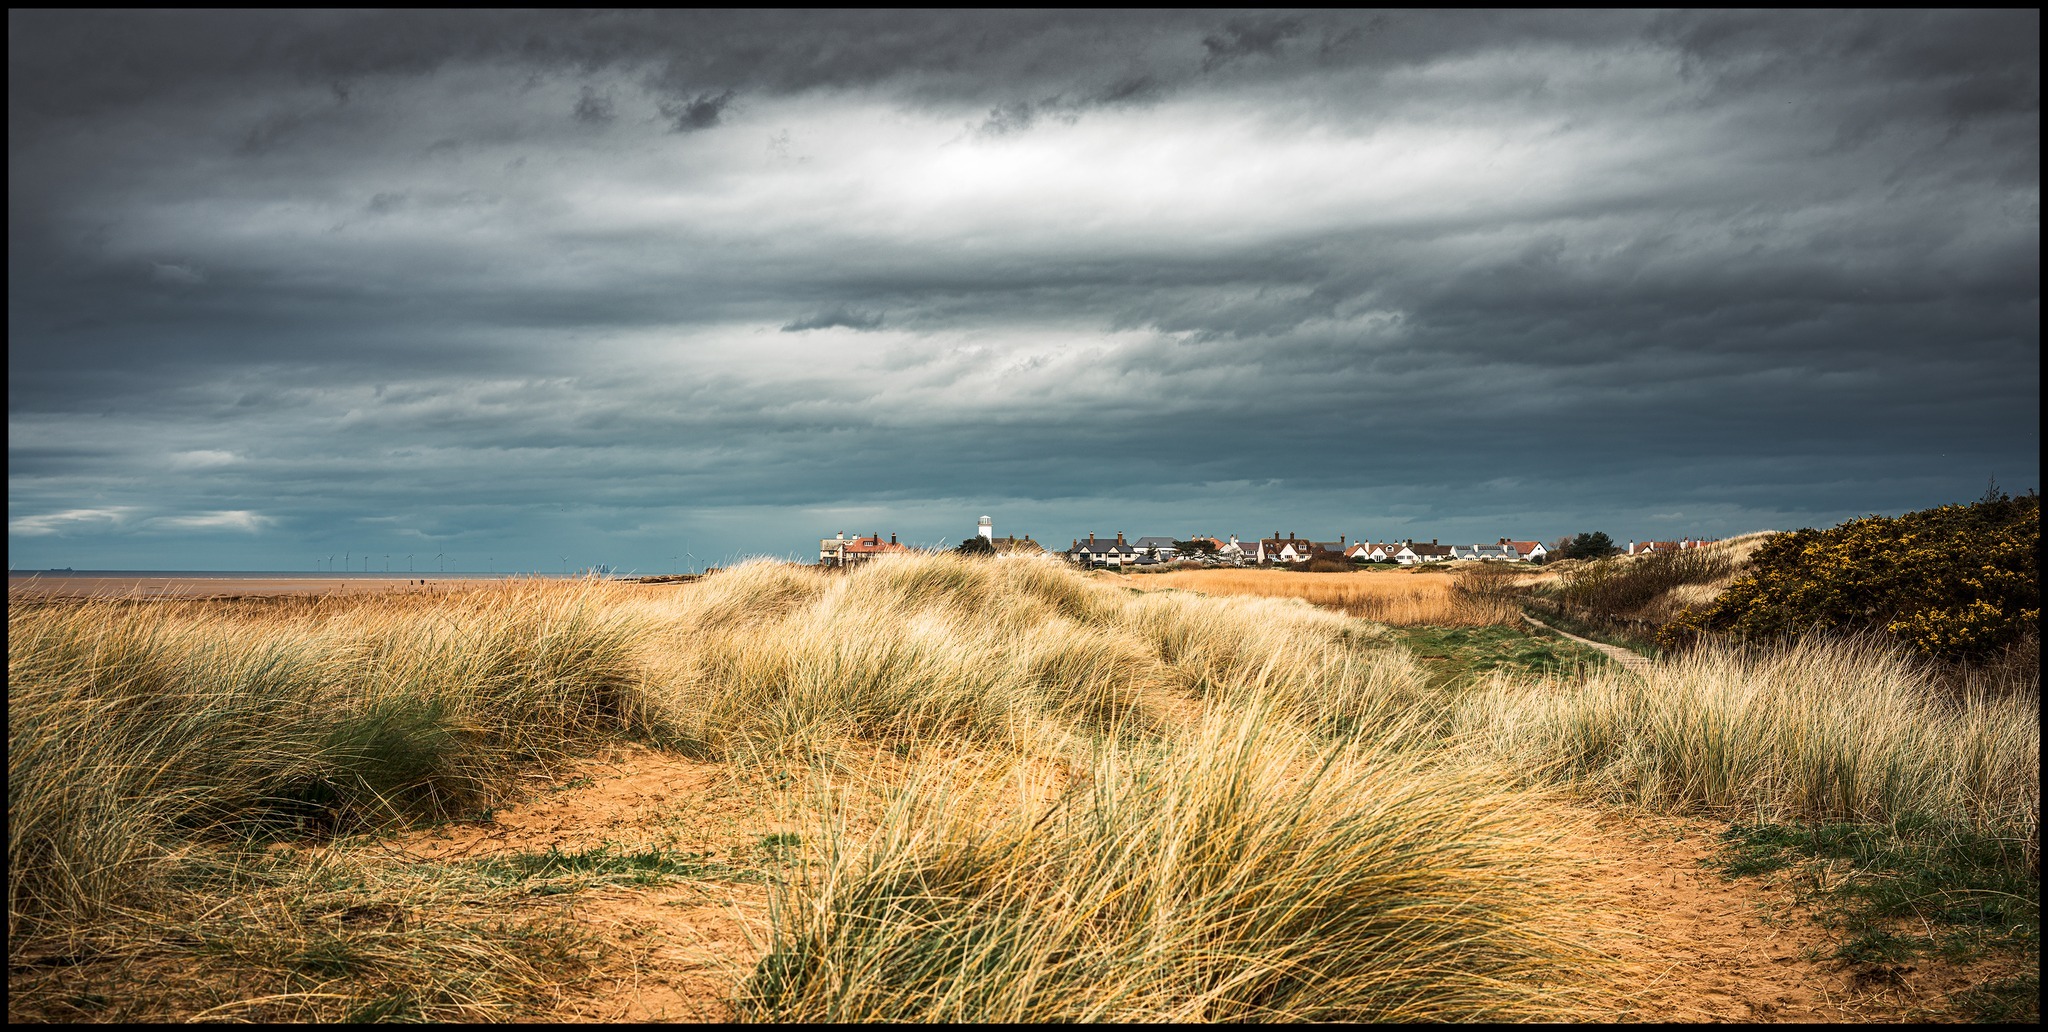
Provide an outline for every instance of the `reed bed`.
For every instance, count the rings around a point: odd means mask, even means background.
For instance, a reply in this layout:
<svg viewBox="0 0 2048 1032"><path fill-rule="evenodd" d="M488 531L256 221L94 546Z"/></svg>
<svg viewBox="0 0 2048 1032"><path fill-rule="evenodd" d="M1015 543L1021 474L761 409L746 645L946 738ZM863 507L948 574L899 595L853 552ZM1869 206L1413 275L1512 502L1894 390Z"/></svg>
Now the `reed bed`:
<svg viewBox="0 0 2048 1032"><path fill-rule="evenodd" d="M1245 595L1263 597L1291 597L1367 620L1394 626L1470 627L1519 624L1519 610L1502 598L1476 597L1459 589L1466 571L1377 570L1330 574L1316 574L1270 569L1190 570L1148 575L1132 584L1146 589L1175 588L1212 595Z"/></svg>
<svg viewBox="0 0 2048 1032"><path fill-rule="evenodd" d="M1457 724L1490 749L1498 769L1576 785L1606 799L1659 809L1708 812L1739 820L1889 822L1926 817L2025 843L2031 863L2038 865L2040 745L2038 679L2032 691L1956 696L1938 690L1926 665L1871 640L1809 639L1777 649L1708 648L1657 663L1646 679L1603 670L1572 683L1496 681L1465 699Z"/></svg>

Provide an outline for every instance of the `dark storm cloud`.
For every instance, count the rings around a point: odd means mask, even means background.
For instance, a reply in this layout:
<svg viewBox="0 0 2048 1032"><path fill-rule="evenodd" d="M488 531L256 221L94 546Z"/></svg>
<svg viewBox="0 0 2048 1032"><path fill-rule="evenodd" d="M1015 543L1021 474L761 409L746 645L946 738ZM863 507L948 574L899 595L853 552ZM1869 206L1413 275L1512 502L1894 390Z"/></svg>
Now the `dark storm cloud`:
<svg viewBox="0 0 2048 1032"><path fill-rule="evenodd" d="M399 545L555 558L566 539L668 558L677 536L772 552L837 528L962 538L953 510L1030 513L1034 533L1342 531L1481 539L1602 528L1619 537L1736 532L1928 505L2039 477L2038 13L1557 13L87 13L10 13L10 540L28 561L70 566L59 546L138 556L172 537L220 550Z"/></svg>
<svg viewBox="0 0 2048 1032"><path fill-rule="evenodd" d="M598 95L590 87L584 86L573 112L578 121L596 124L610 123L616 119L613 99L608 95Z"/></svg>
<svg viewBox="0 0 2048 1032"><path fill-rule="evenodd" d="M879 313L868 313L843 309L834 310L790 322L781 327L781 332L795 332L842 327L858 330L877 330L883 325L883 315Z"/></svg>
<svg viewBox="0 0 2048 1032"><path fill-rule="evenodd" d="M718 94L702 93L687 101L674 103L664 102L659 106L663 114L670 120L672 130L678 132L692 132L711 128L717 125L725 108L734 98L735 92L730 89Z"/></svg>
<svg viewBox="0 0 2048 1032"><path fill-rule="evenodd" d="M1302 34L1303 26L1298 18L1269 17L1256 19L1233 19L1227 23L1223 32L1206 36L1201 40L1206 53L1201 68L1206 72L1250 55L1276 56L1285 41Z"/></svg>

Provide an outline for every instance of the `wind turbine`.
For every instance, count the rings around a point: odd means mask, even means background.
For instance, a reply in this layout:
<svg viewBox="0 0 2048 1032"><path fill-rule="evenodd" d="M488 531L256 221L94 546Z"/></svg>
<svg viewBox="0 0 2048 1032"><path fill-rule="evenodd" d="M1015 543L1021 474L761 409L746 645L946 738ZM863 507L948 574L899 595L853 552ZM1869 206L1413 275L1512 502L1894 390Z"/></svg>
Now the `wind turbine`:
<svg viewBox="0 0 2048 1032"><path fill-rule="evenodd" d="M408 564L408 573L414 572L414 554L407 554Z"/></svg>
<svg viewBox="0 0 2048 1032"><path fill-rule="evenodd" d="M436 558L441 572L445 572L445 562L441 561L445 558L445 553L437 553Z"/></svg>
<svg viewBox="0 0 2048 1032"><path fill-rule="evenodd" d="M567 576L567 567L568 557L564 555L560 557L563 567L564 576Z"/></svg>
<svg viewBox="0 0 2048 1032"><path fill-rule="evenodd" d="M385 563L385 572L388 573L390 565L390 555L386 553L384 557Z"/></svg>
<svg viewBox="0 0 2048 1032"><path fill-rule="evenodd" d="M351 565L350 557L351 553L346 549L343 556L344 560L344 572L349 572Z"/></svg>

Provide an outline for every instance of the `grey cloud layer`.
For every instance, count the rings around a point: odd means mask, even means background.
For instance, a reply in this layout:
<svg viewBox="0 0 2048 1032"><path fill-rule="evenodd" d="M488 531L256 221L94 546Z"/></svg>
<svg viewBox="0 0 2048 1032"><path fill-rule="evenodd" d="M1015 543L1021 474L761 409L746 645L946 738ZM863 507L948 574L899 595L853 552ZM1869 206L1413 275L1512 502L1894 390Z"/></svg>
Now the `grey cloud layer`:
<svg viewBox="0 0 2048 1032"><path fill-rule="evenodd" d="M2039 480L2038 14L2028 12L1819 15L1128 14L68 15L10 13L10 546L18 552L177 532L222 539L221 549L334 538L370 521L418 540L654 540L731 512L871 512L937 533L986 498L1096 526L1198 511L1262 524L1275 506L1327 523L1441 527L1449 535L1546 534L1688 511L1682 531L1721 533L1939 503L1995 473L2011 487ZM781 551L786 541L737 538L729 548Z"/></svg>

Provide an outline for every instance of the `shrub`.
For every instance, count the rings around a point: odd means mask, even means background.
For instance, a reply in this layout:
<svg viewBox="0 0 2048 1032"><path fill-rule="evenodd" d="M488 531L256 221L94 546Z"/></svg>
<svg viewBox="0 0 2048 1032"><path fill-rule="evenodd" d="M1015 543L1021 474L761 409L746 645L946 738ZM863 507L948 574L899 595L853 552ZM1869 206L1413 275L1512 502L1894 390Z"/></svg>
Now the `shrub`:
<svg viewBox="0 0 2048 1032"><path fill-rule="evenodd" d="M1711 633L1743 638L1784 637L1816 629L1877 631L1929 657L1950 660L1984 659L2039 633L2039 495L2031 492L2020 498L2001 497L1909 513L1897 518L1870 516L1823 531L1808 529L1770 539L1751 556L1750 570L1711 604L1686 611L1658 633L1661 645L1688 645Z"/></svg>
<svg viewBox="0 0 2048 1032"><path fill-rule="evenodd" d="M1693 548L1629 558L1602 561L1571 571L1557 591L1558 600L1597 620L1623 620L1633 617L1671 589L1686 585L1711 583L1733 569L1733 558L1723 549Z"/></svg>

